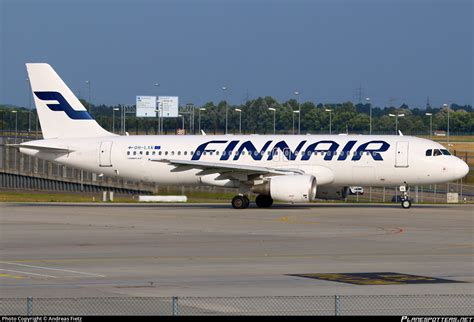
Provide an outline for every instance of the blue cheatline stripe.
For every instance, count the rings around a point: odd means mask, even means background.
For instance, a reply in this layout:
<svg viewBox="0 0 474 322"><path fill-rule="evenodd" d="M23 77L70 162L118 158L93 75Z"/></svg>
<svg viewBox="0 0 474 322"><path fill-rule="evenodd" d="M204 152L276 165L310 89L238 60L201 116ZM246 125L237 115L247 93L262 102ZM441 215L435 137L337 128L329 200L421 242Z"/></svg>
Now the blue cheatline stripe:
<svg viewBox="0 0 474 322"><path fill-rule="evenodd" d="M76 120L86 120L93 119L87 111L77 111L73 108L70 105L62 95L58 92L44 92L38 91L33 93L41 100L46 101L56 101L59 103L45 104L53 111L62 111L66 113L69 118Z"/></svg>

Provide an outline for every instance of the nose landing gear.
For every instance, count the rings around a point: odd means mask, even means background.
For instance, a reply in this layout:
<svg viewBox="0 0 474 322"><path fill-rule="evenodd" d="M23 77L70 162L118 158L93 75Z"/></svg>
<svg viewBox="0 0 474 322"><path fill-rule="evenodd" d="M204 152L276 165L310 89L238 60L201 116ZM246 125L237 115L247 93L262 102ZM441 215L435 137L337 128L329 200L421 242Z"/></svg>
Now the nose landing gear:
<svg viewBox="0 0 474 322"><path fill-rule="evenodd" d="M409 209L411 206L411 200L410 200L408 192L409 192L409 189L407 185L405 185L399 187L400 192L403 192L403 194L401 198L401 204L402 208L407 209Z"/></svg>

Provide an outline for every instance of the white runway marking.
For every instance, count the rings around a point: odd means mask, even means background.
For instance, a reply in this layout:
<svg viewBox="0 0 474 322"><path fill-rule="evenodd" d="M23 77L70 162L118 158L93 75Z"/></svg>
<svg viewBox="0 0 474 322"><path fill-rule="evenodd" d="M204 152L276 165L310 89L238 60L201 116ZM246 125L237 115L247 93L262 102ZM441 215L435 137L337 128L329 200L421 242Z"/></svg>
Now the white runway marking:
<svg viewBox="0 0 474 322"><path fill-rule="evenodd" d="M0 271L12 272L24 274L28 275L32 275L44 277L53 278L58 278L55 276L47 275L43 274L39 274L35 273L20 271L4 269L0 269Z"/></svg>
<svg viewBox="0 0 474 322"><path fill-rule="evenodd" d="M99 277L105 277L107 276L103 275L88 273L76 271L60 269L44 267L28 265L24 264L14 263L8 262L4 262L0 261L0 264L4 264L20 266L25 267L42 269L47 270L59 271L64 272L73 273L77 274L84 275Z"/></svg>

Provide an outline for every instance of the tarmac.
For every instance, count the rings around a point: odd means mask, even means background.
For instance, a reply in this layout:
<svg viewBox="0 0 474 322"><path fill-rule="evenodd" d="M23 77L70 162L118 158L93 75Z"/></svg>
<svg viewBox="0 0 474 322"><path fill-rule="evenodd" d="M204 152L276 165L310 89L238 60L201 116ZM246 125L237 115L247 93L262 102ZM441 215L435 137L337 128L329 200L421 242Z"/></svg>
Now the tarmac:
<svg viewBox="0 0 474 322"><path fill-rule="evenodd" d="M415 205L406 211L397 204L322 204L292 205L278 204L269 209L260 209L253 206L244 210L233 210L229 204L99 204L3 203L0 208L0 298L50 297L54 298L152 296L271 296L421 294L473 294L474 270L474 216L473 205ZM337 279L336 273L372 273L387 272L448 280L442 283L384 283L375 278L374 285L358 285L341 281L307 278L294 275L309 274L328 274Z"/></svg>

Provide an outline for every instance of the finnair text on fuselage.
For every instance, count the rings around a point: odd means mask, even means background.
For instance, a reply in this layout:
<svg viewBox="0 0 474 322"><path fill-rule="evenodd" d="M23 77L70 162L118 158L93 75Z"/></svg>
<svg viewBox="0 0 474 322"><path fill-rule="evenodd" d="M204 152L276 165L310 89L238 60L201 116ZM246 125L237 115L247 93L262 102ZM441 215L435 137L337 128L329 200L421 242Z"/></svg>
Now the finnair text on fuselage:
<svg viewBox="0 0 474 322"><path fill-rule="evenodd" d="M212 140L201 144L195 151L191 160L200 160L202 155L209 153L214 153L221 150L219 146L225 146L223 151L219 160L224 161L231 159L236 162L245 151L251 156L254 161L259 161L264 160L271 161L279 150L290 161L295 161L300 154L300 161L309 161L312 156L320 153L324 155L324 160L330 161L337 156L336 160L341 161L348 159L352 151L354 151L351 161L358 161L366 153L371 156L376 161L383 161L382 152L389 150L390 144L381 140L374 140L363 143L353 150L358 141L356 140L350 140L342 146L338 143L332 140L323 140L310 143L306 140L300 141L294 150L291 149L285 140L276 141L270 140L266 141L263 146L259 149L249 140L241 142L240 140Z"/></svg>

